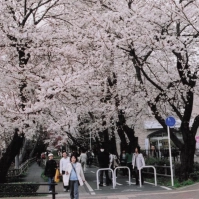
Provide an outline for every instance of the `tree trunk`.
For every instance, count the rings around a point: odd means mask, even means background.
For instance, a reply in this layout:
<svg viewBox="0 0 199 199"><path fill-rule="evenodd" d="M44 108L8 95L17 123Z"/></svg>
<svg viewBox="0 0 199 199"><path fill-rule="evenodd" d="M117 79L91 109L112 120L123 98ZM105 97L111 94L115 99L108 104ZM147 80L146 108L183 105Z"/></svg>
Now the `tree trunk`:
<svg viewBox="0 0 199 199"><path fill-rule="evenodd" d="M133 128L129 128L127 125L123 125L124 132L125 132L130 142L129 145L130 148L128 149L131 150L133 153L135 148L137 145L138 147L138 137L135 137L135 132Z"/></svg>
<svg viewBox="0 0 199 199"><path fill-rule="evenodd" d="M190 173L194 172L193 171L194 159L195 149L195 145L196 143L194 134L190 131L188 132L187 133L187 139L184 144L180 151L181 151L180 157L181 163L180 171L181 175L180 174L179 179L180 181L187 180L189 177Z"/></svg>
<svg viewBox="0 0 199 199"><path fill-rule="evenodd" d="M23 143L24 135L18 135L18 129L16 129L12 140L10 144L6 150L6 151L3 155L3 156L0 160L0 183L5 183L6 181L6 176L9 169L11 165L14 160L16 155L18 155L21 147L22 147Z"/></svg>

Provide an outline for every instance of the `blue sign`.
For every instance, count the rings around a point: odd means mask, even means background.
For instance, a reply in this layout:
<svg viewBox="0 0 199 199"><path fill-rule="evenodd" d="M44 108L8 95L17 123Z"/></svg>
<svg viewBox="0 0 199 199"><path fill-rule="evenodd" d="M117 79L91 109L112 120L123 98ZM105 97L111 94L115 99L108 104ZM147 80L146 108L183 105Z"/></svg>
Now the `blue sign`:
<svg viewBox="0 0 199 199"><path fill-rule="evenodd" d="M165 122L167 126L171 127L175 125L176 121L174 117L170 116L166 118Z"/></svg>

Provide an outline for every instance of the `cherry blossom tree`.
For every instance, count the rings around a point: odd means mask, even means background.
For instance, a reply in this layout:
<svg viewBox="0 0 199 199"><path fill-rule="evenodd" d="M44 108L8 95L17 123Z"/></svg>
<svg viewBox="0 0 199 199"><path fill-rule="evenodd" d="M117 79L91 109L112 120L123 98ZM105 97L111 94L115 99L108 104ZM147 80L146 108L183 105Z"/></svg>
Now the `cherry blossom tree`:
<svg viewBox="0 0 199 199"><path fill-rule="evenodd" d="M125 51L129 57L136 72L136 76L139 83L139 88L143 91L145 100L150 108L153 115L166 131L165 117L173 115L181 121L180 129L183 140L179 140L171 128L171 139L181 151L181 179L188 179L189 175L193 170L195 146L195 137L199 123L199 116L193 114L194 96L198 98L198 66L197 62L198 52L198 23L197 19L199 1L178 1L174 0L168 1L129 1L123 9L117 9L118 13L113 17L114 13L110 13L110 18L114 18L116 22L112 25L113 29L109 29L111 33L117 37L117 46ZM103 3L112 9L116 7L109 2L103 0ZM191 118L195 119L191 126ZM107 19L107 24L111 22ZM184 109L182 114L180 109Z"/></svg>

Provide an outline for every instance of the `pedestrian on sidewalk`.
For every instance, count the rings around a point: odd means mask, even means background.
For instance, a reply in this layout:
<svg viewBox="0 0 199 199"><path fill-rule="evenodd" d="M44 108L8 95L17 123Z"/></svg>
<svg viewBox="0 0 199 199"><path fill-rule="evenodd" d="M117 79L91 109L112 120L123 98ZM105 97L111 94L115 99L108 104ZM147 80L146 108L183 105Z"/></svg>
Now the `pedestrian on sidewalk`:
<svg viewBox="0 0 199 199"><path fill-rule="evenodd" d="M130 172L131 179L133 175L132 164L132 152L130 146L129 149L128 153L126 153L126 155L127 167L129 168Z"/></svg>
<svg viewBox="0 0 199 199"><path fill-rule="evenodd" d="M71 162L67 164L66 168L65 173L63 176L64 187L65 186L70 186L70 198L73 199L79 199L79 192L78 187L79 185L83 186L85 179L83 171L80 163L78 163L78 161L77 156L76 156L72 154L70 158L70 160Z"/></svg>
<svg viewBox="0 0 199 199"><path fill-rule="evenodd" d="M81 151L81 154L79 158L80 158L80 162L83 170L85 173L86 169L87 155L84 150L82 153Z"/></svg>
<svg viewBox="0 0 199 199"><path fill-rule="evenodd" d="M136 185L139 185L139 171L143 165L144 167L145 165L145 161L143 156L141 152L140 154L140 148L138 145L135 149L135 153L133 154L132 163L132 168L133 166L136 181ZM144 180L142 172L142 169L141 172L141 182L143 186Z"/></svg>
<svg viewBox="0 0 199 199"><path fill-rule="evenodd" d="M126 153L126 152L124 149L120 155L120 165L123 166L127 166ZM123 176L127 175L127 169L122 168L124 169L122 169L123 175Z"/></svg>
<svg viewBox="0 0 199 199"><path fill-rule="evenodd" d="M70 163L70 158L69 158L67 153L65 152L63 152L62 155L63 156L60 161L60 171L61 175L64 175L67 167L67 164ZM70 191L69 190L69 186L64 186L64 182L63 184L63 190L66 192Z"/></svg>
<svg viewBox="0 0 199 199"><path fill-rule="evenodd" d="M102 147L101 146L100 151L98 155L98 159L99 167L102 168L109 168L109 153L108 153L104 151L104 147ZM103 174L105 171L106 180L106 184L107 186L110 185L111 181L108 174L108 170L101 170L100 173L100 182L99 186L103 186Z"/></svg>
<svg viewBox="0 0 199 199"><path fill-rule="evenodd" d="M87 156L87 165L91 168L92 163L93 159L94 154L93 156L92 151L88 150L86 154Z"/></svg>
<svg viewBox="0 0 199 199"><path fill-rule="evenodd" d="M57 167L57 163L56 162L53 158L53 154L51 152L48 156L49 160L47 160L44 172L44 175L48 177L48 182L49 184L54 183L54 178L56 171ZM49 185L49 191L50 193L54 190L52 190L52 185Z"/></svg>

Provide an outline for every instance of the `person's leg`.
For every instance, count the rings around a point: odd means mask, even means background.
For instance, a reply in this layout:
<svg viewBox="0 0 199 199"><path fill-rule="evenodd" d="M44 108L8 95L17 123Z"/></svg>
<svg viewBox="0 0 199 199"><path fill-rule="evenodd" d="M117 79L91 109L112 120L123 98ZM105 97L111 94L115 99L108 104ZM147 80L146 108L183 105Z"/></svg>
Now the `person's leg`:
<svg viewBox="0 0 199 199"><path fill-rule="evenodd" d="M108 170L105 170L106 181L106 185L108 185L112 183L111 179L110 179L108 174Z"/></svg>
<svg viewBox="0 0 199 199"><path fill-rule="evenodd" d="M144 179L142 169L141 171L141 180L142 186L144 183Z"/></svg>
<svg viewBox="0 0 199 199"><path fill-rule="evenodd" d="M134 170L135 177L136 185L139 185L139 171L136 167Z"/></svg>
<svg viewBox="0 0 199 199"><path fill-rule="evenodd" d="M127 167L128 167L130 171L130 175L132 179L133 174L132 165L132 163L127 163Z"/></svg>
<svg viewBox="0 0 199 199"><path fill-rule="evenodd" d="M125 171L127 170L123 168L122 171L124 177L125 175ZM121 166L125 166L125 163L121 163Z"/></svg>
<svg viewBox="0 0 199 199"><path fill-rule="evenodd" d="M92 164L93 159L91 157L90 159L90 166L91 168Z"/></svg>
<svg viewBox="0 0 199 199"><path fill-rule="evenodd" d="M100 173L100 185L103 185L103 172L105 171L101 170Z"/></svg>
<svg viewBox="0 0 199 199"><path fill-rule="evenodd" d="M78 189L79 185L78 184L78 180L76 181L74 181L74 199L79 199L79 193Z"/></svg>
<svg viewBox="0 0 199 199"><path fill-rule="evenodd" d="M49 184L54 183L54 178L53 177L49 177L48 180L48 182ZM52 185L49 185L49 191L52 191Z"/></svg>
<svg viewBox="0 0 199 199"><path fill-rule="evenodd" d="M74 182L76 181L71 181L70 179L70 198L73 199L74 197Z"/></svg>

